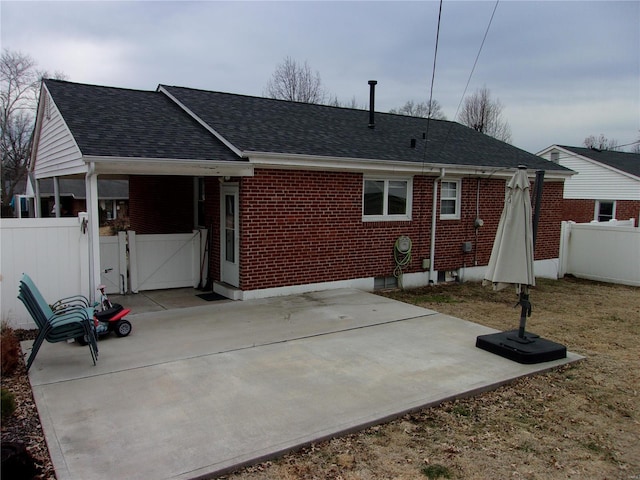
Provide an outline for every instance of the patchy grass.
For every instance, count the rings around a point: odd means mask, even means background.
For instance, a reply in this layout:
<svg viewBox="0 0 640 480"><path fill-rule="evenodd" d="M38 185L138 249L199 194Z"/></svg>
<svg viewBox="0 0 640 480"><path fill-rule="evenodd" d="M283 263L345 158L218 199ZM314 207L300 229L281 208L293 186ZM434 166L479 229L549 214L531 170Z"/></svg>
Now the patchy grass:
<svg viewBox="0 0 640 480"><path fill-rule="evenodd" d="M444 478L478 480L489 478L548 479L640 479L640 289L568 278L558 281L540 280L531 293L533 313L527 324L527 330L568 346L570 350L585 356L586 360L542 374L525 378L475 397L445 403L360 432L313 445L276 460L249 467L227 477L236 480L279 479L330 479L355 480ZM519 315L516 292L508 289L497 293L474 282L389 292L384 295L501 330L517 329Z"/></svg>

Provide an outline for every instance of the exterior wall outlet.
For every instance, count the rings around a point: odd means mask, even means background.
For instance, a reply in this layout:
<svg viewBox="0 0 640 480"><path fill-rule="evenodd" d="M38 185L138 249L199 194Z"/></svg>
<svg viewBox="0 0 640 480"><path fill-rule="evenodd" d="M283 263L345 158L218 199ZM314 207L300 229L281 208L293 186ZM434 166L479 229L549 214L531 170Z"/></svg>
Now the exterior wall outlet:
<svg viewBox="0 0 640 480"><path fill-rule="evenodd" d="M422 267L425 271L426 270L430 268L430 259L423 259L422 262Z"/></svg>

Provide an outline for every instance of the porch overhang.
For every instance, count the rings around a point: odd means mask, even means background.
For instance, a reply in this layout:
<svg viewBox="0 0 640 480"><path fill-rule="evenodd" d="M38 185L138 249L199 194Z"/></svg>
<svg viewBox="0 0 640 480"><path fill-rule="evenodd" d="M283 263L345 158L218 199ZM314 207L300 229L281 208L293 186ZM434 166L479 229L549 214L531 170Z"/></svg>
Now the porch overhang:
<svg viewBox="0 0 640 480"><path fill-rule="evenodd" d="M87 167L87 173L93 164L93 173L100 175L173 175L196 176L228 176L233 177L254 175L254 167L245 160L240 160L236 162L207 160L191 160L164 158L139 158L96 156L84 155L83 159Z"/></svg>

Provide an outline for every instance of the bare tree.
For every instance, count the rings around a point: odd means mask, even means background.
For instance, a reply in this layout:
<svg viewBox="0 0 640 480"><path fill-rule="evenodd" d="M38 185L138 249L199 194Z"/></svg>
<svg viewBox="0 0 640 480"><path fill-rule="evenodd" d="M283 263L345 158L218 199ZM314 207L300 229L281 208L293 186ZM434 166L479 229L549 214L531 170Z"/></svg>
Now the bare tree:
<svg viewBox="0 0 640 480"><path fill-rule="evenodd" d="M617 150L619 143L616 139L609 139L602 134L597 137L594 135L590 135L586 137L583 143L585 147L597 150Z"/></svg>
<svg viewBox="0 0 640 480"><path fill-rule="evenodd" d="M489 88L483 87L470 96L465 99L459 117L459 121L463 124L475 130L493 137L508 143L512 141L511 129L507 121L502 119L502 111L504 107L498 99L495 100L491 99Z"/></svg>
<svg viewBox="0 0 640 480"><path fill-rule="evenodd" d="M0 61L0 128L1 132L0 147L2 157L1 186L2 216L11 216L10 203L19 182L26 180L27 168L31 150L31 140L33 129L41 79L49 75L45 72L37 70L35 61L28 55L18 52L9 51L5 49L2 53ZM64 79L64 74L56 72L54 78Z"/></svg>
<svg viewBox="0 0 640 480"><path fill-rule="evenodd" d="M443 120L446 120L446 116L443 112L440 103L435 99L431 101L431 109L426 102L419 102L417 103L412 100L407 101L403 106L397 109L391 109L389 113L406 115L410 116L428 118Z"/></svg>
<svg viewBox="0 0 640 480"><path fill-rule="evenodd" d="M267 85L264 95L273 98L308 103L314 103L319 104L324 102L327 95L323 88L320 75L317 71L313 72L306 61L301 65L290 57L286 57L282 63L278 65Z"/></svg>
<svg viewBox="0 0 640 480"><path fill-rule="evenodd" d="M630 153L633 153L640 154L640 135L637 140L634 142L632 144L629 150Z"/></svg>

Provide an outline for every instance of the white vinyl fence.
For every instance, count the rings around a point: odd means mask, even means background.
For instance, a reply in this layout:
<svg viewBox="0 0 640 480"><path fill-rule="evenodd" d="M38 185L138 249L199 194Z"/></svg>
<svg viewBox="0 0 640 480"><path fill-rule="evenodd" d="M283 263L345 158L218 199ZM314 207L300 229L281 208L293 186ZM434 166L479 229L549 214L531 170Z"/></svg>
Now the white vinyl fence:
<svg viewBox="0 0 640 480"><path fill-rule="evenodd" d="M640 286L640 228L634 227L633 220L622 222L618 221L595 223L578 224L571 222L562 222L559 265L559 277L569 274L585 279L636 286Z"/></svg>
<svg viewBox="0 0 640 480"><path fill-rule="evenodd" d="M82 226L78 218L27 218L23 219L1 219L0 224L0 283L1 319L14 328L34 328L35 325L24 306L17 298L19 281L24 272L32 278L44 297L52 302L56 299L79 294L89 296L89 274L88 235L83 232Z"/></svg>
<svg viewBox="0 0 640 480"><path fill-rule="evenodd" d="M1 319L14 328L34 328L35 324L22 304L17 298L19 281L23 273L27 273L34 281L46 299L52 302L61 298L79 294L89 297L89 246L88 235L78 218L28 218L24 219L2 219L0 223L0 285ZM203 260L205 246L206 230L184 234L152 235L136 235L134 231L123 232L111 237L100 237L100 262L101 282L106 285L108 293L121 293L168 288L195 287L201 280L201 275L206 275L206 264Z"/></svg>

